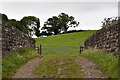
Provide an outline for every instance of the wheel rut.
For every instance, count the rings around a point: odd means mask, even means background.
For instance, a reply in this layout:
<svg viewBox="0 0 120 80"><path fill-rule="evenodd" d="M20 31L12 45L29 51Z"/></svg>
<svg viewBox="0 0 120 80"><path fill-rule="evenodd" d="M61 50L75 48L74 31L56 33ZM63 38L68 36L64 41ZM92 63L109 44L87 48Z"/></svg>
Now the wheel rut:
<svg viewBox="0 0 120 80"><path fill-rule="evenodd" d="M17 72L16 72L12 78L34 78L32 72L34 69L39 63L39 61L43 59L42 57L38 57L29 61L24 65L19 68Z"/></svg>
<svg viewBox="0 0 120 80"><path fill-rule="evenodd" d="M101 72L101 71L97 69L97 65L95 64L91 61L86 58L80 57L79 57L75 60L77 63L78 64L81 66L81 71L85 72L84 73L83 79L84 78L105 78L105 77Z"/></svg>

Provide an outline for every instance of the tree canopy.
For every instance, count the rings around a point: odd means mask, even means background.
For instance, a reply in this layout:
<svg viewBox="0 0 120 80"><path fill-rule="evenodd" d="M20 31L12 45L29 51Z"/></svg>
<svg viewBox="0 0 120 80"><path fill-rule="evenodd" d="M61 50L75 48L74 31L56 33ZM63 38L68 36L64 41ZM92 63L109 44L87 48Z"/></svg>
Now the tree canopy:
<svg viewBox="0 0 120 80"><path fill-rule="evenodd" d="M36 35L38 37L42 35L54 35L52 34L56 35L61 33L62 32L66 33L69 27L77 27L79 24L80 23L74 20L76 19L72 16L67 15L69 14L62 13L57 16L53 16L52 18L48 18L46 22L44 22L44 24L42 28L42 30L46 30L40 33L40 28L39 30L40 26L40 22L39 18L38 18L34 16L27 16L23 17L20 21L13 19L8 19L7 15L3 14L2 15L2 22L6 22L12 26L16 27L17 28L21 31L30 36Z"/></svg>
<svg viewBox="0 0 120 80"><path fill-rule="evenodd" d="M54 34L58 34L62 31L64 31L64 33L66 33L69 27L75 27L79 25L79 22L75 21L73 16L69 16L68 14L62 13L57 16L53 16L53 17L48 19L44 24L43 28L41 29L47 30L49 34L49 32L54 32Z"/></svg>
<svg viewBox="0 0 120 80"><path fill-rule="evenodd" d="M102 25L103 29L105 27L107 27L107 25L111 25L113 23L118 23L119 17L113 17L115 18L111 17L109 18L104 18L103 22L102 20Z"/></svg>
<svg viewBox="0 0 120 80"><path fill-rule="evenodd" d="M55 35L59 33L60 33L61 29L60 23L60 19L56 16L52 16L54 17L48 19L44 24L43 30L44 29L45 29L49 32L48 33L54 32Z"/></svg>
<svg viewBox="0 0 120 80"><path fill-rule="evenodd" d="M0 13L1 16L2 14L2 21L4 22L8 21L8 19L7 15L3 14Z"/></svg>
<svg viewBox="0 0 120 80"><path fill-rule="evenodd" d="M22 17L24 18L20 20L20 23L23 24L24 27L28 29L28 34L29 36L36 35L38 38L40 34L40 32L39 27L40 29L40 23L39 18L37 18L33 16L28 16L26 17Z"/></svg>
<svg viewBox="0 0 120 80"><path fill-rule="evenodd" d="M33 17L35 16L30 16L24 17L19 21L18 21L14 19L8 19L7 15L3 14L0 13L1 16L2 14L2 22L6 22L10 25L17 28L18 29L26 34L30 36L35 35L38 37L40 36L40 32L39 27L40 29L40 23L39 18Z"/></svg>
<svg viewBox="0 0 120 80"><path fill-rule="evenodd" d="M60 24L61 28L64 32L65 33L66 33L68 28L71 27L77 27L79 24L80 23L74 20L75 18L72 16L67 15L69 14L62 13L58 15L58 17L60 20Z"/></svg>

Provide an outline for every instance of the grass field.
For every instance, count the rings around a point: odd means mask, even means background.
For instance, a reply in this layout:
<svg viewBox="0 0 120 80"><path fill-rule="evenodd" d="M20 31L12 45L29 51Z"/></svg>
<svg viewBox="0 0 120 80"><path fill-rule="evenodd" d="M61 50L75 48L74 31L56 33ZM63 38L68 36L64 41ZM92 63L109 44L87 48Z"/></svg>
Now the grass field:
<svg viewBox="0 0 120 80"><path fill-rule="evenodd" d="M57 35L46 37L37 38L35 39L36 41L36 46L41 44L43 45L42 48L42 54L79 54L79 51L80 45L83 46L84 46L84 41L91 35L97 31L95 30L88 30L90 31L85 31L72 33L64 34ZM44 46L46 45L58 45L56 46ZM67 45L65 46L60 46L62 45ZM71 46L66 46L68 45L73 45Z"/></svg>
<svg viewBox="0 0 120 80"><path fill-rule="evenodd" d="M42 44L43 45L82 45L83 46L84 45L84 41L91 35L97 31L98 30L89 30L87 31L77 32L73 33L63 34L57 35L46 37L37 38L35 39L36 41L36 45Z"/></svg>

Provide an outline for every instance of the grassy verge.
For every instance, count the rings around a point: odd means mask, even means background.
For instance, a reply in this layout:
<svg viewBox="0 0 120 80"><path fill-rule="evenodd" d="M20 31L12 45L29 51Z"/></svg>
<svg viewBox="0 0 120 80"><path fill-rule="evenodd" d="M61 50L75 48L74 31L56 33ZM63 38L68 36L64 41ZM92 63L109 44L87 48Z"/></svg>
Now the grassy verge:
<svg viewBox="0 0 120 80"><path fill-rule="evenodd" d="M34 51L33 49L29 48L24 47L26 48L21 48L16 52L12 53L8 56L2 59L2 78L9 78L13 76L16 71L20 68L20 66L26 63L27 63L27 61L36 57L37 56Z"/></svg>
<svg viewBox="0 0 120 80"><path fill-rule="evenodd" d="M116 78L118 78L118 57L115 57L109 54L107 54L101 51L95 50L87 50L83 52L80 56L84 57L89 59L98 65L98 67L102 72L106 74L107 77Z"/></svg>
<svg viewBox="0 0 120 80"><path fill-rule="evenodd" d="M45 56L43 60L41 60L39 66L36 67L33 72L34 74L34 76L42 78L61 78L59 77L64 78L82 78L80 77L84 74L81 72L81 68L77 63L76 65L75 60L76 56L70 55L58 55L52 54L48 56Z"/></svg>

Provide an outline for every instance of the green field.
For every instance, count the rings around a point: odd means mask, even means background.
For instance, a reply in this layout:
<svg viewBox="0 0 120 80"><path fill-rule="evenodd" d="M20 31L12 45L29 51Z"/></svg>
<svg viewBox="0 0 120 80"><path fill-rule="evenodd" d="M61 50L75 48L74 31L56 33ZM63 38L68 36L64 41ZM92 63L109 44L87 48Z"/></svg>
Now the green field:
<svg viewBox="0 0 120 80"><path fill-rule="evenodd" d="M46 37L42 37L34 39L36 40L36 46L40 45L41 43L42 47L42 52L43 56L45 54L79 54L79 51L80 45L83 46L84 46L84 41L91 35L97 31L95 30L88 30L90 31L85 31L72 33L64 34L57 35ZM52 46L45 46L47 45L54 45ZM63 45L65 46L60 46Z"/></svg>
<svg viewBox="0 0 120 80"><path fill-rule="evenodd" d="M70 33L57 35L46 37L42 37L34 39L36 40L36 45L42 44L43 45L82 45L83 46L84 45L84 41L91 35L97 31L98 30L87 30L89 31L84 31L80 32Z"/></svg>

